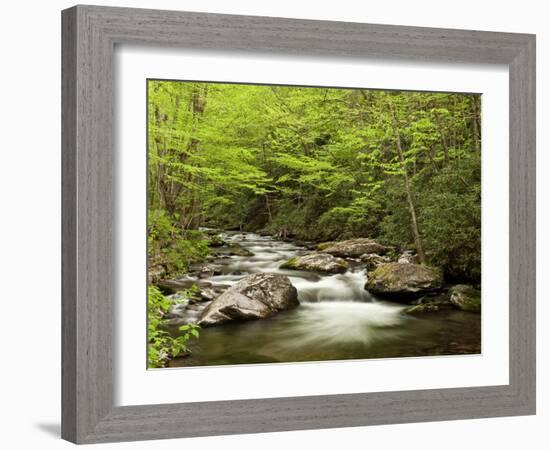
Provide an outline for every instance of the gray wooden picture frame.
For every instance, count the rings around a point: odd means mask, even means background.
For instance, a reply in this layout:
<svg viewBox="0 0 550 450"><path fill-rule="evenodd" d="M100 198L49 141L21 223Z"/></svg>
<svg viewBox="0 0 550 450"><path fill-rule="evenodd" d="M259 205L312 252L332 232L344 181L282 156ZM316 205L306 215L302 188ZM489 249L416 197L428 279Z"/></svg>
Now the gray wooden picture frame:
<svg viewBox="0 0 550 450"><path fill-rule="evenodd" d="M535 39L534 35L320 21L88 6L76 6L62 12L62 378L62 438L77 443L88 443L357 426L380 424L535 414ZM421 61L502 64L509 66L510 106L510 177L509 384L497 386L279 398L114 407L113 384L114 240L114 169L113 56L115 45L123 43L202 49L353 58L385 58Z"/></svg>

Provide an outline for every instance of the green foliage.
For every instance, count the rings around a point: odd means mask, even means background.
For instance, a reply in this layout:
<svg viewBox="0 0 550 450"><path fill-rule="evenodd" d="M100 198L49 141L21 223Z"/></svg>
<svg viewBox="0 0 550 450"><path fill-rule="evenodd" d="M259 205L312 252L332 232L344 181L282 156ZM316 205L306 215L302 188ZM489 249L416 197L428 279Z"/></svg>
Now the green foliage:
<svg viewBox="0 0 550 450"><path fill-rule="evenodd" d="M430 258L446 269L447 275L451 278L461 279L466 278L481 280L481 211L480 158L467 161L465 166L453 171L446 169L432 179L432 189L428 192L423 192L419 200L422 212L421 221L427 247L431 250Z"/></svg>
<svg viewBox="0 0 550 450"><path fill-rule="evenodd" d="M417 92L394 92L374 90L313 88L160 81L149 81L149 232L151 255L166 259L172 271L186 271L190 262L202 259L207 251L203 237L191 234L201 226L254 230L263 229L279 236L318 240L330 240L353 236L377 238L400 248L424 246L427 262L444 267L448 275L478 280L480 275L480 95Z"/></svg>
<svg viewBox="0 0 550 450"><path fill-rule="evenodd" d="M167 275L184 273L188 270L190 265L194 262L200 261L210 253L209 242L201 232L196 230L182 230L175 219L170 217L166 210L150 210L148 214L148 253L150 259L156 258L161 260L167 269Z"/></svg>
<svg viewBox="0 0 550 450"><path fill-rule="evenodd" d="M169 246L164 249L164 254L173 272L182 273L187 271L193 262L200 261L209 253L209 249L208 240L204 239L202 233L198 232L188 231L185 234L185 238L177 239Z"/></svg>
<svg viewBox="0 0 550 450"><path fill-rule="evenodd" d="M187 344L190 339L198 339L200 327L195 324L190 324L184 325L178 328L184 333L176 337L171 336L166 330L162 328L164 314L167 312L172 304L172 301L166 297L154 286L149 286L148 291L148 368L154 368L165 367L169 360L189 353L189 349ZM189 297L194 293L190 291L182 293L185 297Z"/></svg>

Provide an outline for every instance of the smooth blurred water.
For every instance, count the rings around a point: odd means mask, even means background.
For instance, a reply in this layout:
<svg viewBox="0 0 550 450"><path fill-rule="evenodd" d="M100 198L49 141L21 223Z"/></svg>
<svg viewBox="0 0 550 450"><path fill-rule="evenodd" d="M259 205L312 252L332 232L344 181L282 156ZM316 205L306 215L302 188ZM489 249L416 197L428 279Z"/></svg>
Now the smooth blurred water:
<svg viewBox="0 0 550 450"><path fill-rule="evenodd" d="M267 319L234 323L202 329L198 343L191 345L191 356L174 360L172 366L216 365L269 362L309 361L480 353L480 315L453 310L428 313L415 317L403 314L404 306L387 301L378 301L365 290L366 274L361 268L351 269L344 274L326 275L311 272L280 269L280 265L296 255L305 254L308 250L296 245L251 233L227 233L222 236L224 240L237 243L255 254L250 257L230 257L217 260L212 263L220 267L222 274L204 279L214 285L232 285L250 273L263 272L281 273L287 275L298 291L300 306ZM188 281L196 281L191 276Z"/></svg>

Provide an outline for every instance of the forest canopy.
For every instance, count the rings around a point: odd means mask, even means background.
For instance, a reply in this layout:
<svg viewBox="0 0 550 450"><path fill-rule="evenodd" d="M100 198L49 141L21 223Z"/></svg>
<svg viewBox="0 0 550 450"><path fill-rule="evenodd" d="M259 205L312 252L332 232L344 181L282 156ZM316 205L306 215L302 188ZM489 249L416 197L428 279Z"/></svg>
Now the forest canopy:
<svg viewBox="0 0 550 450"><path fill-rule="evenodd" d="M447 278L480 280L481 262L481 96L474 94L464 94L209 83L148 80L148 231L150 260L163 259L173 272L185 272L193 261L201 260L210 250L200 227L264 232L283 238L317 241L369 237L399 249L414 249L422 263L443 267Z"/></svg>

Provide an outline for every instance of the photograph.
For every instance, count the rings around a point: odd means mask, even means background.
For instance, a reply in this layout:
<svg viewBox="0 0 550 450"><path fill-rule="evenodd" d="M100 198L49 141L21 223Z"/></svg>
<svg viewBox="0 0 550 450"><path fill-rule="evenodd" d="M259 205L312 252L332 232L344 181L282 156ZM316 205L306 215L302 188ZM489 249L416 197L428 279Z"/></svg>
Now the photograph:
<svg viewBox="0 0 550 450"><path fill-rule="evenodd" d="M227 0L103 1L98 4L35 1L3 3L2 41L6 66L0 73L3 89L2 233L4 319L1 327L5 353L2 375L2 449L66 450L72 445L92 445L93 450L169 450L189 445L195 450L271 450L311 448L326 450L353 443L384 449L459 450L482 448L539 450L549 446L550 395L544 370L550 368L550 308L540 308L550 293L550 240L543 231L550 228L550 157L543 155L550 98L550 29L544 3L528 0L515 8L497 1L461 3L454 9L434 1L340 2ZM16 357L32 352L32 360L19 364ZM41 325L33 333L22 329L30 322Z"/></svg>
<svg viewBox="0 0 550 450"><path fill-rule="evenodd" d="M147 83L148 157L147 217L148 277L148 368L200 366L476 354L481 354L481 94L423 92L344 88L240 84L148 79Z"/></svg>

